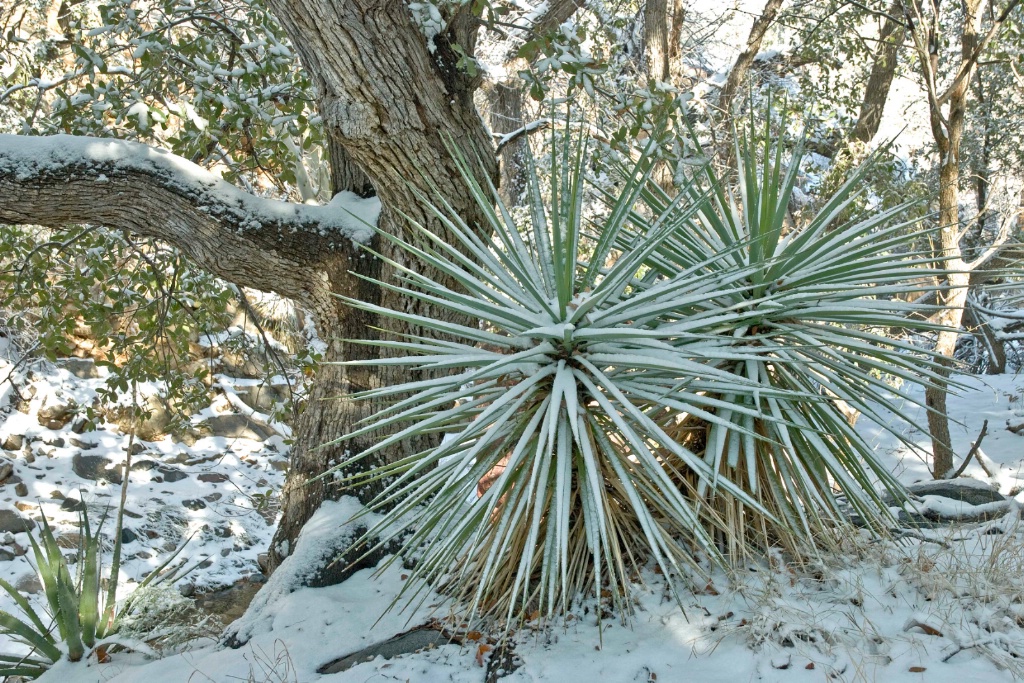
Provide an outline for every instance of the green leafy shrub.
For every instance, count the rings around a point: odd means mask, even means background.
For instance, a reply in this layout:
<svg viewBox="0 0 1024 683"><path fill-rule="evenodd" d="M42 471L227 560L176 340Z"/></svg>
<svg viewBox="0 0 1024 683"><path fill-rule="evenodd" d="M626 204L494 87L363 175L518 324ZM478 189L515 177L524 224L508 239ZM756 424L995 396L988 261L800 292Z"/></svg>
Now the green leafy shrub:
<svg viewBox="0 0 1024 683"><path fill-rule="evenodd" d="M411 577L441 582L473 614L506 618L558 613L583 594L606 595L624 613L626 588L649 560L657 565L674 591L708 561L725 565L731 556L781 540L805 546L848 522L837 491L874 531L883 531L891 520L875 489L876 481L899 497L902 490L835 406L842 399L888 428L875 406L891 403L881 372L912 382L933 375L929 355L877 332L878 327L933 328L903 316L920 308L898 299L927 288L928 260L905 249L916 237L896 208L845 226L832 221L856 196L861 170L806 225L789 225L787 214L799 167L800 149L786 165L769 132L752 128L738 143L739 197L735 198L708 166L671 199L650 180L650 155L624 170L599 224L589 224L583 211L589 161L583 145L552 145L550 200L545 202L536 171L531 172L530 221L518 226L496 195L463 172L494 237L485 240L443 204L432 209L459 243L451 245L413 223L427 249L386 234L428 268L458 283L459 292L398 263L402 282L378 284L483 323L479 326L426 318L350 300L349 304L423 328L438 338L406 338L383 342L406 355L380 362L409 366L424 379L362 393L359 397L394 400L349 439L383 426L398 427L395 434L355 456L356 460L416 434L442 432L443 444L350 479L387 479L387 486L371 507L384 513L366 535L385 543L402 537L405 555L417 557Z"/></svg>

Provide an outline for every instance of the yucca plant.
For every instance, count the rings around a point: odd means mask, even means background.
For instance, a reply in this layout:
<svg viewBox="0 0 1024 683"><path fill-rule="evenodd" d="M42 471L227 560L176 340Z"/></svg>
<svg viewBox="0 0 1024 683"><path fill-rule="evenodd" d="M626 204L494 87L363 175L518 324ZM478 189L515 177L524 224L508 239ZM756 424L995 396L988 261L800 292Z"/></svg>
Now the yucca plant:
<svg viewBox="0 0 1024 683"><path fill-rule="evenodd" d="M399 357L374 362L409 366L425 378L362 393L357 398L394 399L349 439L387 427L395 433L354 457L363 458L404 439L430 432L446 434L441 444L349 480L386 479L386 488L370 507L384 512L366 536L383 544L402 537L405 554L418 557L411 576L442 583L471 613L514 618L563 611L578 595L608 595L621 610L626 588L646 562L654 561L672 588L709 561L725 564L725 550L746 547L745 521L756 520L808 540L826 524L844 523L832 489L837 487L877 530L885 527L887 513L873 487L875 477L894 492L901 490L835 408L833 398L844 398L874 417L870 400L886 401L882 372L907 379L932 372L927 354L864 330L865 324L908 324L901 315L913 307L890 299L917 287L905 281L928 274L925 261L897 252L911 241L906 226L888 227L896 211L829 233L829 222L854 192L849 184L808 227L786 231L786 208L800 158L784 174L780 150L761 167L754 144L740 143L742 200L735 203L709 167L671 199L649 181L651 163L646 153L621 173L621 182L596 225L585 219L588 158L585 145L566 137L552 147L548 201L535 168L530 168L529 221L518 225L492 188L479 186L456 151L467 185L487 220L491 238L483 238L442 202L430 208L458 243L451 245L410 220L421 246L383 233L430 270L459 285L457 291L396 262L400 283L376 283L477 321L481 326L436 320L351 300L350 305L417 326L438 337L385 340ZM682 439L680 426L701 429L701 439Z"/></svg>
<svg viewBox="0 0 1024 683"><path fill-rule="evenodd" d="M796 225L789 212L803 153L802 139L787 158L771 127L771 115L760 129L751 118L748 128L735 134L736 191L708 165L700 169L693 184L682 189L698 211L670 219L676 227L648 259L655 281L695 267L710 279L741 271L743 282L706 300L682 302L662 317L665 322L683 326L690 334L724 341L734 357L715 366L761 388L735 391L723 382L712 394L726 403L713 422L678 405L668 419L683 442L699 449L716 476L731 480L773 514L767 518L748 508L744 497L717 496L719 512L729 520L731 551L744 552L754 530L762 539L789 541L792 547L809 538L823 539L853 513L879 532L892 522L878 491L879 487L901 500L902 488L837 406L842 402L903 441L902 429L883 414L888 411L910 422L900 403L920 404L920 397L899 387L934 381L939 362L929 351L886 334L888 330L929 334L941 329L927 320L937 310L914 304L944 273L935 268L930 251L919 250L924 233L910 203L836 224L869 189L864 179L880 156L873 156L808 218ZM664 217L674 203L656 184L647 184L642 194L644 213ZM640 228L622 248L642 243L645 220L637 217ZM700 387L680 386L681 394L705 390ZM784 116L776 125L785 130Z"/></svg>
<svg viewBox="0 0 1024 683"><path fill-rule="evenodd" d="M16 603L25 619L0 610L0 633L31 649L28 655L0 654L0 676L20 676L30 679L38 677L63 657L75 663L102 649L124 647L156 654L143 643L123 643L116 638L120 616L132 612L131 599L119 608L114 599L119 569L115 564L108 577L109 593L105 601L101 584L102 570L102 539L99 528L94 534L90 525L87 512L80 514L81 530L78 552L77 572L72 573L44 514L38 540L29 533L37 572L46 601L47 615L40 615L26 598L8 582L0 579L0 586ZM182 563L168 572L163 572L181 551L183 545L139 584L137 590L166 581L173 581L187 574Z"/></svg>

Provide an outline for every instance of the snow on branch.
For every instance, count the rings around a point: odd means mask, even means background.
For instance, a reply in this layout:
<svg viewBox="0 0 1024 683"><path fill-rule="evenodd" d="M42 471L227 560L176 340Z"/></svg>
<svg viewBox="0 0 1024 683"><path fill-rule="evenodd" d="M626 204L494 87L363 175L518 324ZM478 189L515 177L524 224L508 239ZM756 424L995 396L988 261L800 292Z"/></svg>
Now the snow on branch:
<svg viewBox="0 0 1024 683"><path fill-rule="evenodd" d="M355 252L356 243L369 241L380 210L379 200L343 193L326 206L290 203L254 196L180 156L136 142L63 135L40 137L0 135L0 222L58 227L86 223L126 230L167 241L197 261L199 265L232 282L310 302L311 284L310 270L329 254L346 256Z"/></svg>

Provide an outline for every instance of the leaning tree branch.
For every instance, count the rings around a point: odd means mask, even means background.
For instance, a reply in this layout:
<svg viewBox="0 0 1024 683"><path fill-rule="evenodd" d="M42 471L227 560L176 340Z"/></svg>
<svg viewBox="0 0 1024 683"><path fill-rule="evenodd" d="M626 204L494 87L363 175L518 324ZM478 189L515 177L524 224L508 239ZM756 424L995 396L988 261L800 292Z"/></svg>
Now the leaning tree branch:
<svg viewBox="0 0 1024 683"><path fill-rule="evenodd" d="M39 137L0 135L0 222L60 228L78 224L101 225L163 240L175 246L200 266L234 284L277 293L310 308L314 316L333 310L327 275L319 265L329 260L347 259L357 251L357 243L369 240L379 211L377 199L363 200L347 192L327 206L296 204L257 197L239 189L210 172L182 158L141 143L65 135Z"/></svg>

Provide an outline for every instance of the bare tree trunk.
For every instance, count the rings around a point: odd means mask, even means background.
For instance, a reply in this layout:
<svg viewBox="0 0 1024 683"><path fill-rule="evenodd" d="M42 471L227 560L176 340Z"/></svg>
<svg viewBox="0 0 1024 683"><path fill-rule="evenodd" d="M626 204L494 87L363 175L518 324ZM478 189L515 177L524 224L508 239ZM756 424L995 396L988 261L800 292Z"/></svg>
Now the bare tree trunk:
<svg viewBox="0 0 1024 683"><path fill-rule="evenodd" d="M670 82L670 45L669 41L670 33L669 27L670 21L668 0L646 0L643 11L644 19L644 41L646 70L650 78L665 82Z"/></svg>
<svg viewBox="0 0 1024 683"><path fill-rule="evenodd" d="M512 133L525 125L523 84L517 78L513 81L495 83L488 92L489 111L489 120L492 131L497 134ZM503 202L510 207L522 204L527 187L524 155L529 153L529 143L525 134L509 143L502 148L500 155L500 190Z"/></svg>
<svg viewBox="0 0 1024 683"><path fill-rule="evenodd" d="M941 302L944 307L935 320L948 329L938 333L935 350L945 360L940 375L944 380L950 374L970 282L970 275L963 259L959 241L960 226L959 209L960 157L971 71L975 67L978 57L981 0L966 0L961 35L961 68L967 68L966 77L956 80L941 96L934 88L939 71L940 35L940 17L933 16L927 26L921 26L915 39L929 91L930 121L939 159L939 224L937 260L952 273L947 276ZM933 446L933 477L941 480L954 466L947 410L947 383L940 380L925 389L929 429ZM948 112L943 112L942 99L948 101ZM911 12L904 14L911 21ZM916 17L923 18L919 10Z"/></svg>
<svg viewBox="0 0 1024 683"><path fill-rule="evenodd" d="M726 117L730 117L732 103L740 87L746 83L750 68L761 48L762 42L769 28L774 22L783 3L783 0L767 0L762 12L755 20L749 34L745 48L737 58L721 91L719 97L718 107Z"/></svg>
<svg viewBox="0 0 1024 683"><path fill-rule="evenodd" d="M903 43L906 31L904 25L891 16L887 16L882 25L872 67L865 89L864 96L857 121L851 134L851 139L866 144L873 140L878 131L885 106L897 68L899 50ZM897 0L889 10L890 15L898 14L901 0Z"/></svg>

